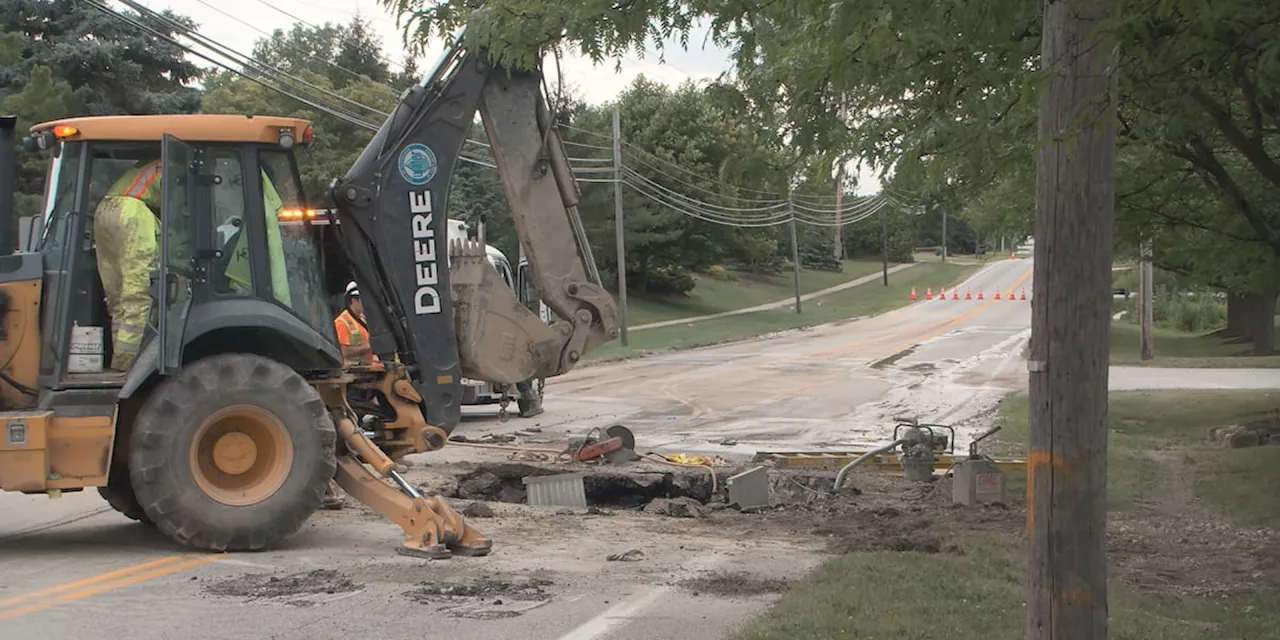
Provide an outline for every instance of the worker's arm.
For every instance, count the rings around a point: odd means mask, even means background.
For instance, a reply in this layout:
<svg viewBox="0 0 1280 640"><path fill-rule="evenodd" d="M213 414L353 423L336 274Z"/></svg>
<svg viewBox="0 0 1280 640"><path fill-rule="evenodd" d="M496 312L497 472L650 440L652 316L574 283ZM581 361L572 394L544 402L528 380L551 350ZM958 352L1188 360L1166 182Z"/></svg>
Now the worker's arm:
<svg viewBox="0 0 1280 640"><path fill-rule="evenodd" d="M373 353L371 347L367 344L353 346L349 345L339 345L344 357L362 362L371 362L373 359Z"/></svg>

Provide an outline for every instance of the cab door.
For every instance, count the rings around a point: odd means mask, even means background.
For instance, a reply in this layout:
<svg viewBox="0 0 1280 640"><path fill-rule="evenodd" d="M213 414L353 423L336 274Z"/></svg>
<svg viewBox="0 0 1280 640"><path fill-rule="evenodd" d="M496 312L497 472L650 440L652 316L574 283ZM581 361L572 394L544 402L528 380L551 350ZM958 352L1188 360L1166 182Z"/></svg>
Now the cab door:
<svg viewBox="0 0 1280 640"><path fill-rule="evenodd" d="M200 279L199 264L196 259L196 217L200 179L200 151L172 135L165 134L162 140L162 203L159 252L160 276L157 299L159 362L161 375L174 373L181 367L185 328L192 301L193 284Z"/></svg>

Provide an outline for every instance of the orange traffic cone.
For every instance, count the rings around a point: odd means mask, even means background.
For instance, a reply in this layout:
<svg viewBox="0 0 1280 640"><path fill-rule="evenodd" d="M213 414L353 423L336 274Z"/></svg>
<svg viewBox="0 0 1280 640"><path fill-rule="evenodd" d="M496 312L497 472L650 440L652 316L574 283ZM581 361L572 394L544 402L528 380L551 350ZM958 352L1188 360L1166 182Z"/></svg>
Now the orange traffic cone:
<svg viewBox="0 0 1280 640"><path fill-rule="evenodd" d="M1011 253L1010 258L1011 260L1016 259L1016 252L1012 252L1014 253Z"/></svg>
<svg viewBox="0 0 1280 640"><path fill-rule="evenodd" d="M933 297L932 291L931 288L927 288L926 291L926 299L932 299Z"/></svg>
<svg viewBox="0 0 1280 640"><path fill-rule="evenodd" d="M968 287L966 287L966 292L965 297L964 299L968 300L972 300L972 296L970 291Z"/></svg>
<svg viewBox="0 0 1280 640"><path fill-rule="evenodd" d="M997 288L997 290L994 295L993 299L997 300L1001 299L1001 295L999 290Z"/></svg>
<svg viewBox="0 0 1280 640"><path fill-rule="evenodd" d="M952 293L951 299L956 300L960 299L958 292L958 288L953 288Z"/></svg>
<svg viewBox="0 0 1280 640"><path fill-rule="evenodd" d="M984 295L981 289L980 289L978 294L977 297L978 300L982 300L984 299Z"/></svg>
<svg viewBox="0 0 1280 640"><path fill-rule="evenodd" d="M917 294L916 289L914 286L911 290L910 295L910 300L914 301L917 300Z"/></svg>
<svg viewBox="0 0 1280 640"><path fill-rule="evenodd" d="M1021 291L1021 294L1020 298L1021 300L1025 300L1027 299L1025 293L1025 289L1024 287Z"/></svg>
<svg viewBox="0 0 1280 640"><path fill-rule="evenodd" d="M1012 301L1016 301L1017 297L1014 295L1012 291L1011 291L1008 296L1008 300Z"/></svg>

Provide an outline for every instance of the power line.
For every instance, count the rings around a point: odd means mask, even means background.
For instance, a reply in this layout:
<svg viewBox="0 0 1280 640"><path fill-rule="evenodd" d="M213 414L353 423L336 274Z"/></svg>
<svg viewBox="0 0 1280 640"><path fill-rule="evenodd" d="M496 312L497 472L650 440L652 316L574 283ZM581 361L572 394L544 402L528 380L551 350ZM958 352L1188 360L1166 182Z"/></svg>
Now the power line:
<svg viewBox="0 0 1280 640"><path fill-rule="evenodd" d="M687 216L717 224L747 227L775 226L795 220L818 226L845 226L856 223L882 210L889 200L881 196L864 199L852 206L838 211L843 216L839 222L825 220L814 215L835 214L838 210L813 208L802 203L788 208L787 203L745 199L724 195L686 181L649 163L641 166L655 171L677 182L711 194L722 199L766 204L758 207L731 207L712 203L680 193L649 178L625 165L618 168L624 184L653 202ZM167 25L175 31L243 67L254 70L258 77L237 69L231 64L214 60L160 31L109 8L100 0L86 0L93 7L176 45L185 51L256 83L353 124L376 132L379 125L326 101L324 97L337 98L363 109L386 116L384 112L333 93L222 45L132 0L122 0L142 16ZM322 97L309 96L284 82L282 78L316 89ZM485 160L461 153L460 160L493 169L497 167ZM611 173L615 169L607 167L587 168L572 167L575 173ZM590 183L615 183L617 179L582 178L575 175L575 181ZM572 161L601 164L612 161L600 158L571 158ZM469 139L475 145L486 149L489 145L481 141ZM661 158L632 146L633 150L657 159ZM565 125L576 130L603 137L597 133ZM664 160L687 174L687 169Z"/></svg>

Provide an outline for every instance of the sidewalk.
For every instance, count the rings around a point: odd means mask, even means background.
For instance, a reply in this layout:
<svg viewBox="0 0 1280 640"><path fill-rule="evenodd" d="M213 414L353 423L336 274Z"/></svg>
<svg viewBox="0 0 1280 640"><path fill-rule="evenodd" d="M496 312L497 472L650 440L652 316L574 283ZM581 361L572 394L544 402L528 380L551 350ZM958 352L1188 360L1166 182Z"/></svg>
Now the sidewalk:
<svg viewBox="0 0 1280 640"><path fill-rule="evenodd" d="M1114 391L1125 390L1215 389L1280 389L1280 369L1226 369L1113 366L1109 369L1109 389Z"/></svg>
<svg viewBox="0 0 1280 640"><path fill-rule="evenodd" d="M627 327L629 332L633 331L679 325L683 325L701 321L787 307L794 304L796 298L792 297L780 301L713 314L681 318ZM824 296L877 280L882 279L882 273L878 272L824 289L801 295L801 302ZM919 262L895 265L887 270L891 274L916 266Z"/></svg>

